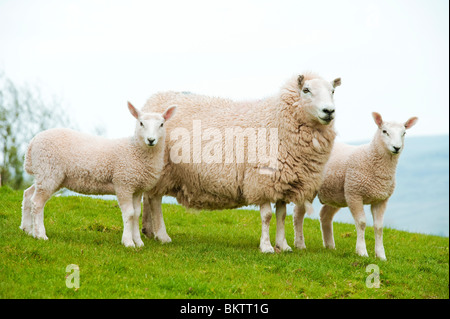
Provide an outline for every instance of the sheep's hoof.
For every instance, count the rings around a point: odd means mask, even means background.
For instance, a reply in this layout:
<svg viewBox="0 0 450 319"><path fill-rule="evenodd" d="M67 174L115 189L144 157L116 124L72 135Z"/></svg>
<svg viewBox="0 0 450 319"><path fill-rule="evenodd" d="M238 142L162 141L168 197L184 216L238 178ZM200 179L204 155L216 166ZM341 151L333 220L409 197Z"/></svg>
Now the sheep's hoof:
<svg viewBox="0 0 450 319"><path fill-rule="evenodd" d="M142 231L143 234L147 237L151 239L154 238L154 233L148 229L144 227L143 227L141 231Z"/></svg>
<svg viewBox="0 0 450 319"><path fill-rule="evenodd" d="M171 243L172 241L170 237L166 234L162 234L164 235L155 235L155 239L159 241L164 244L167 243Z"/></svg>
<svg viewBox="0 0 450 319"><path fill-rule="evenodd" d="M260 247L260 251L263 253L273 253L275 252L274 248L270 245L261 245Z"/></svg>
<svg viewBox="0 0 450 319"><path fill-rule="evenodd" d="M134 240L135 245L137 246L135 247L140 247L144 246L144 242L139 238L140 239Z"/></svg>
<svg viewBox="0 0 450 319"><path fill-rule="evenodd" d="M286 244L282 245L277 245L276 244L275 249L278 249L278 251L287 252L291 252L293 251L291 247Z"/></svg>
<svg viewBox="0 0 450 319"><path fill-rule="evenodd" d="M306 249L306 244L305 246L304 242L300 242L302 243L296 243L294 244L295 248L300 249Z"/></svg>

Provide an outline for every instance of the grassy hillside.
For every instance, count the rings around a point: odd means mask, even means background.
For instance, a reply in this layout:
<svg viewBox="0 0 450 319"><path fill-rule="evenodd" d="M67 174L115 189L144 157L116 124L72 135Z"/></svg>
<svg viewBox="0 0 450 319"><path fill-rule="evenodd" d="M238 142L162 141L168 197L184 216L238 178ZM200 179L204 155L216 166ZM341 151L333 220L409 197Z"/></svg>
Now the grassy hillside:
<svg viewBox="0 0 450 319"><path fill-rule="evenodd" d="M367 229L366 238L370 258L358 257L354 251L356 236L354 226L350 224L335 224L336 251L323 249L318 220L305 219L306 250L295 250L291 253L261 254L258 249L260 233L259 212L238 210L220 211L187 211L178 205L164 205L163 209L167 228L173 242L165 245L143 237L145 246L137 249L127 249L120 244L122 227L120 211L115 201L76 197L54 197L46 204L45 219L48 241L36 240L20 231L22 193L3 187L0 191L0 298L449 298L449 238L409 233L390 229L385 230L385 247L388 260L384 262L373 258L374 237L372 228ZM80 289L66 288L66 266L74 263L80 267ZM376 264L380 270L381 284L379 288L366 288L366 266ZM287 242L293 246L292 216L287 216ZM271 224L272 243L275 236L275 217Z"/></svg>

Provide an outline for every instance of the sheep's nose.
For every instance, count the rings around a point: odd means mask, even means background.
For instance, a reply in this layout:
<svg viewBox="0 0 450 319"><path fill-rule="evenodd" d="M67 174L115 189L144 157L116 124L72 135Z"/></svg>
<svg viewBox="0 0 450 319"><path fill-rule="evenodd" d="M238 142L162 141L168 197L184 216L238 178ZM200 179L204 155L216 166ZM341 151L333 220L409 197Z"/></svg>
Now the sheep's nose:
<svg viewBox="0 0 450 319"><path fill-rule="evenodd" d="M153 138L149 138L147 139L148 141L150 146L153 146L155 141L155 139Z"/></svg>
<svg viewBox="0 0 450 319"><path fill-rule="evenodd" d="M399 147L393 146L394 152L397 153L398 153L401 147Z"/></svg>
<svg viewBox="0 0 450 319"><path fill-rule="evenodd" d="M329 115L330 117L335 111L335 110L331 108L325 108L321 110L324 112L324 113Z"/></svg>

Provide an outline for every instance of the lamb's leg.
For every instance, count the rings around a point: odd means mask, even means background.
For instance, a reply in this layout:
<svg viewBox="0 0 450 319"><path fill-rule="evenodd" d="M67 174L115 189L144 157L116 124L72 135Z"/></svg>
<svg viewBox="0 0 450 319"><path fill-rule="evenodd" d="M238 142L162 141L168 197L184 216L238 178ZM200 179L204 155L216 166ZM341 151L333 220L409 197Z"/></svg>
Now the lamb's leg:
<svg viewBox="0 0 450 319"><path fill-rule="evenodd" d="M374 224L375 240L375 256L383 260L386 260L385 252L383 244L383 221L384 213L386 209L388 199L377 204L371 205L371 210L373 217Z"/></svg>
<svg viewBox="0 0 450 319"><path fill-rule="evenodd" d="M163 243L169 243L172 241L167 233L162 213L162 209L161 204L162 200L162 196L156 195L152 197L147 194L144 194L144 200L143 221L143 227L142 231L148 236L146 237L152 238L152 236Z"/></svg>
<svg viewBox="0 0 450 319"><path fill-rule="evenodd" d="M22 218L20 228L28 234L32 235L33 225L33 220L31 212L32 208L32 204L31 199L35 191L35 185L33 184L32 186L25 190L23 195L22 210Z"/></svg>
<svg viewBox="0 0 450 319"><path fill-rule="evenodd" d="M118 201L122 214L123 223L124 225L122 239L122 244L127 247L135 247L135 243L133 241L134 212L133 199L133 194L128 192L120 191L116 191Z"/></svg>
<svg viewBox="0 0 450 319"><path fill-rule="evenodd" d="M338 208L326 205L323 205L320 212L320 220L323 242L323 244L325 248L335 249L335 245L333 231L333 219L334 215L338 212L340 208Z"/></svg>
<svg viewBox="0 0 450 319"><path fill-rule="evenodd" d="M277 222L276 233L276 247L282 251L292 251L291 247L288 245L285 236L285 227L286 207L286 203L283 201L277 201L276 204L276 218Z"/></svg>
<svg viewBox="0 0 450 319"><path fill-rule="evenodd" d="M301 249L305 249L306 248L304 240L303 229L303 224L304 218L306 211L305 206L302 204L297 204L294 209L293 217L294 231L294 246L297 248Z"/></svg>
<svg viewBox="0 0 450 319"><path fill-rule="evenodd" d="M274 253L274 249L271 244L270 241L270 236L269 232L270 222L272 215L272 211L270 202L263 204L260 207L260 211L262 223L262 233L260 241L260 248L261 252L266 253Z"/></svg>
<svg viewBox="0 0 450 319"><path fill-rule="evenodd" d="M31 198L31 209L33 229L32 230L32 234L35 238L47 240L48 238L46 235L44 224L44 207L47 201L51 196L53 192L36 187L35 191Z"/></svg>
<svg viewBox="0 0 450 319"><path fill-rule="evenodd" d="M132 236L133 240L137 247L139 247L144 246L144 242L142 240L140 236L139 223L139 219L141 212L141 204L142 194L138 193L133 195L133 206L134 210L133 223Z"/></svg>
<svg viewBox="0 0 450 319"><path fill-rule="evenodd" d="M357 234L356 251L358 255L367 257L368 255L366 247L365 240L364 235L365 237L366 218L364 210L363 203L362 199L358 198L359 199L346 199L350 210L355 221L355 223Z"/></svg>

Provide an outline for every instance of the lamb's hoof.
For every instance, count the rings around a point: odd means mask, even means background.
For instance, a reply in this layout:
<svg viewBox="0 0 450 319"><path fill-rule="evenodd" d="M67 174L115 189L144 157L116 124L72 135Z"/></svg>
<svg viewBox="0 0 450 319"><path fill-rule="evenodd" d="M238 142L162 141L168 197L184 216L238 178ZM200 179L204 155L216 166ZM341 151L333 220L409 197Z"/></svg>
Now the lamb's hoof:
<svg viewBox="0 0 450 319"><path fill-rule="evenodd" d="M122 240L122 244L126 247L135 247L135 243L130 239L131 240Z"/></svg>
<svg viewBox="0 0 450 319"><path fill-rule="evenodd" d="M294 243L295 248L300 249L306 249L306 246L304 242L298 243L300 242L295 242L297 243Z"/></svg>
<svg viewBox="0 0 450 319"><path fill-rule="evenodd" d="M376 258L380 259L381 260L386 261L387 259L385 255L386 254L376 254Z"/></svg>
<svg viewBox="0 0 450 319"><path fill-rule="evenodd" d="M169 243L173 242L172 241L170 237L166 234L161 234L163 235L155 235L155 239L159 241L164 244Z"/></svg>
<svg viewBox="0 0 450 319"><path fill-rule="evenodd" d="M365 257L369 257L368 253L366 252L368 251L357 251L357 254L360 256Z"/></svg>
<svg viewBox="0 0 450 319"><path fill-rule="evenodd" d="M18 227L27 234L32 236L33 235L32 230L33 229L26 227L22 226Z"/></svg>
<svg viewBox="0 0 450 319"><path fill-rule="evenodd" d="M275 252L274 248L270 245L260 245L260 251L263 253L273 253Z"/></svg>
<svg viewBox="0 0 450 319"><path fill-rule="evenodd" d="M33 235L34 238L39 239L48 240L48 237L44 234L42 235Z"/></svg>
<svg viewBox="0 0 450 319"><path fill-rule="evenodd" d="M276 245L276 247L274 247L280 251L285 252L291 252L293 251L291 247L289 245L285 244L286 245Z"/></svg>

